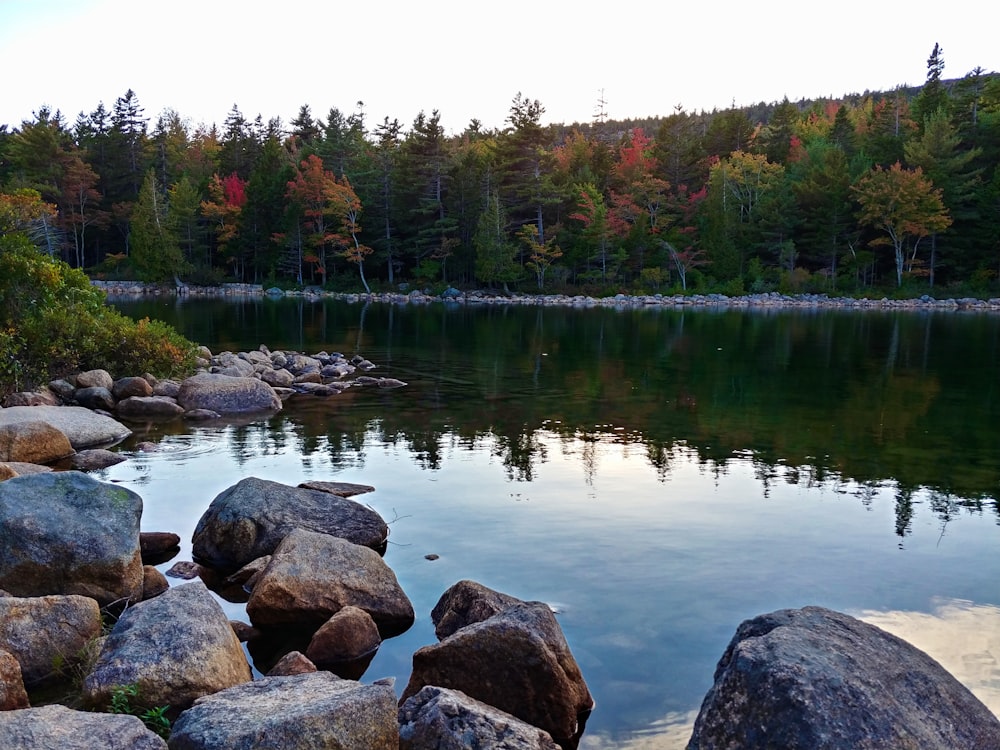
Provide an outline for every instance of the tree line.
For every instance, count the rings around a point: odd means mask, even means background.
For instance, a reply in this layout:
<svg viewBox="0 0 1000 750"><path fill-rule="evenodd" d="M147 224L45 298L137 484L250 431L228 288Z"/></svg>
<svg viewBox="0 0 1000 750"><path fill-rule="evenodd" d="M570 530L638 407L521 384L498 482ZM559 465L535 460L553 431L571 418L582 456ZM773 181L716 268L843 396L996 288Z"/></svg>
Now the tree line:
<svg viewBox="0 0 1000 750"><path fill-rule="evenodd" d="M945 80L943 50L935 44L920 88L693 113L682 110L648 121L542 125L543 104L517 93L503 128L489 129L474 119L458 136L445 134L438 111L419 114L408 128L388 117L371 128L361 102L351 114L335 108L318 118L305 103L291 121L247 119L235 104L221 127L190 124L171 109L150 122L133 90L70 123L45 106L17 127L0 126L0 227L5 213L45 252L95 276L216 283L225 280L347 289L396 288L401 283L584 292L701 290L737 293L774 290L858 293L877 288L958 290L985 294L997 289L1000 251L1000 76L977 68L960 79Z"/></svg>

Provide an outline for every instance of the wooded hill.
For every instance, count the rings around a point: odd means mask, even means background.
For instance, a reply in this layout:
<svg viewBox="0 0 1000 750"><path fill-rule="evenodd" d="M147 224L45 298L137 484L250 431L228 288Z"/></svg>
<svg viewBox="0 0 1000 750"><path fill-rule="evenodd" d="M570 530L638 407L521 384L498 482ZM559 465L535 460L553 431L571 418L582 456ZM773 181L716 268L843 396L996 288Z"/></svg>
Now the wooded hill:
<svg viewBox="0 0 1000 750"><path fill-rule="evenodd" d="M935 45L924 86L809 101L783 102L638 120L542 125L544 105L517 93L503 129L486 129L474 119L460 135L445 135L438 112L422 113L407 127L389 118L371 126L362 108L316 117L306 103L291 121L247 119L235 104L222 126L191 126L180 113L168 109L150 121L132 90L70 123L58 112L43 108L16 127L0 127L0 231L27 230L42 250L96 276L215 283L226 280L288 285L318 284L337 289L396 288L402 281L426 287L485 286L598 294L617 291L822 291L844 293L996 294L1000 260L1000 76L978 69L959 79L943 79L943 52Z"/></svg>

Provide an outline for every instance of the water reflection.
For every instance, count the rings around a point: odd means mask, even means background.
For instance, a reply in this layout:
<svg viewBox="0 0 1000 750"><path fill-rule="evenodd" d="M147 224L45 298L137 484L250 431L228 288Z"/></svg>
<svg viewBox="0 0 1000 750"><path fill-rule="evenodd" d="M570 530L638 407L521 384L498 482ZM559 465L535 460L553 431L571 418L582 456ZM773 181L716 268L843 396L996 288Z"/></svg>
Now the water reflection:
<svg viewBox="0 0 1000 750"><path fill-rule="evenodd" d="M247 423L142 425L123 446L131 460L105 470L104 477L134 486L144 500L143 530L178 532L186 555L195 523L215 495L249 475L290 484L311 480L358 482L376 487L364 500L392 524L386 558L418 613L413 629L380 647L364 679L394 676L405 686L415 650L435 640L428 614L446 588L465 577L521 598L558 603L558 618L597 702L580 747L633 749L682 747L722 652L740 621L771 610L815 604L851 613L925 613L937 599L988 603L996 592L997 495L1000 491L1000 325L994 320L857 316L636 314L595 311L392 309L370 306L360 327L358 306L298 306L293 326L280 306L259 305L223 332L228 308L221 309L209 332L187 331L217 351L268 346L362 353L411 385L394 391L352 389L332 398L296 398L277 416ZM963 658L984 665L998 653L993 643L973 647ZM957 624L982 611L934 610L933 617ZM245 619L241 603L222 602L230 618ZM133 450L140 439L159 442L156 454Z"/></svg>

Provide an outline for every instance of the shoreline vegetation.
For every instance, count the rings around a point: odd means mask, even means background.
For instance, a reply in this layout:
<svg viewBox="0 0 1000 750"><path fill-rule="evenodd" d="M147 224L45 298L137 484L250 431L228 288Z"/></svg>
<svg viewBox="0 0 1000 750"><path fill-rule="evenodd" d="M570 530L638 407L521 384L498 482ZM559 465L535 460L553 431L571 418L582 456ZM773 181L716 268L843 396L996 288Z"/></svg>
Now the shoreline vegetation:
<svg viewBox="0 0 1000 750"><path fill-rule="evenodd" d="M350 293L329 291L316 287L297 289L266 288L262 285L233 283L214 286L169 285L130 281L114 281L92 280L92 285L103 291L109 299L150 296L245 298L304 298L309 300L334 299L354 303L427 304L436 302L473 305L496 304L579 307L648 308L670 308L797 309L822 308L827 309L1000 312L1000 297L983 299L974 297L938 298L928 295L913 298L893 299L886 297L850 297L808 293L790 294L776 292L752 293L732 296L718 293L612 295L600 297L583 295L510 293L486 290L461 291L451 287L439 294L421 290L401 290L397 292Z"/></svg>

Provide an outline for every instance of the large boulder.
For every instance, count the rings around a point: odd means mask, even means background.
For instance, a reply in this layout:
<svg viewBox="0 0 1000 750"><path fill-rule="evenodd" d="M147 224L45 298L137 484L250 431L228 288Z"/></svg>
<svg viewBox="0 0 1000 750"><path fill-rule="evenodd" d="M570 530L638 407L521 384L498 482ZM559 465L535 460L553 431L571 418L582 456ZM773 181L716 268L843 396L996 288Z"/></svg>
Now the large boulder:
<svg viewBox="0 0 1000 750"><path fill-rule="evenodd" d="M48 423L40 420L32 420L0 425L0 461L42 464L50 463L68 457L74 453L74 449L66 435Z"/></svg>
<svg viewBox="0 0 1000 750"><path fill-rule="evenodd" d="M96 601L88 597L72 595L56 595L39 597L0 597L0 648L14 656L20 665L24 683L32 688L58 681L87 658L89 649L101 634L102 623L100 610Z"/></svg>
<svg viewBox="0 0 1000 750"><path fill-rule="evenodd" d="M137 376L128 376L115 381L111 390L112 394L118 402L131 397L147 397L152 395L152 386L145 378Z"/></svg>
<svg viewBox="0 0 1000 750"><path fill-rule="evenodd" d="M435 626L435 634L439 639L443 639L465 626L485 620L523 601L515 597L491 589L472 580L462 580L450 587L441 597L431 612L431 619Z"/></svg>
<svg viewBox="0 0 1000 750"><path fill-rule="evenodd" d="M0 747L21 750L109 750L167 750L166 742L147 728L138 717L124 714L108 714L74 710L61 705L49 705L40 707L0 712Z"/></svg>
<svg viewBox="0 0 1000 750"><path fill-rule="evenodd" d="M176 708L188 707L196 698L251 680L251 670L241 645L222 608L201 581L173 587L156 597L136 604L123 613L104 642L93 668L83 681L83 695L89 706L108 706L114 688L125 685L137 685L140 702L149 706L169 705Z"/></svg>
<svg viewBox="0 0 1000 750"><path fill-rule="evenodd" d="M0 712L30 707L29 700L27 695L19 662L14 655L0 648Z"/></svg>
<svg viewBox="0 0 1000 750"><path fill-rule="evenodd" d="M83 448L113 444L120 441L131 434L131 430L113 418L92 411L80 406L18 406L0 410L0 425L6 425L20 422L40 420L46 422L66 435L74 449L79 450Z"/></svg>
<svg viewBox="0 0 1000 750"><path fill-rule="evenodd" d="M360 503L325 492L294 487L249 476L220 493L198 521L192 538L194 558L211 566L222 568L237 568L259 557L272 553L284 537L295 527L344 538L354 543L377 549L383 548L388 536L388 526L379 514Z"/></svg>
<svg viewBox="0 0 1000 750"><path fill-rule="evenodd" d="M500 613L480 622L465 626L439 643L420 648L413 654L413 667L409 682L401 697L401 703L428 685L450 688L495 707L547 732L558 742L569 742L579 734L581 718L593 708L594 702L558 623L549 607L542 602L525 602L512 605Z"/></svg>
<svg viewBox="0 0 1000 750"><path fill-rule="evenodd" d="M178 391L177 401L185 410L206 409L223 414L269 411L279 411L282 407L282 402L272 387L259 379L246 377L235 377L219 374L201 373L183 380Z"/></svg>
<svg viewBox="0 0 1000 750"><path fill-rule="evenodd" d="M142 565L139 544L139 531L142 503L140 496L126 488L98 481L81 472L67 471L20 476L0 483L0 587L17 596L39 596L51 594L77 594L94 598L103 606L118 601L138 601L142 593Z"/></svg>
<svg viewBox="0 0 1000 750"><path fill-rule="evenodd" d="M559 750L559 747L548 733L494 707L471 698L459 691L432 686L426 686L405 701L398 711L400 750L466 750L473 747L482 750Z"/></svg>
<svg viewBox="0 0 1000 750"><path fill-rule="evenodd" d="M367 750L397 750L399 742L395 693L387 684L366 685L339 678L327 672L311 672L296 675L265 677L200 699L180 715L173 725L169 743L170 750L311 750L315 748L363 748Z"/></svg>
<svg viewBox="0 0 1000 750"><path fill-rule="evenodd" d="M689 750L777 748L816 750L848 748L859 750L910 748L952 750L1000 747L1000 722L977 698L928 655L895 636L849 616L819 607L794 610L781 610L742 622L717 665L714 684L704 699L688 746Z"/></svg>
<svg viewBox="0 0 1000 750"><path fill-rule="evenodd" d="M295 528L283 540L274 552L271 561L256 579L247 604L247 613L255 627L296 626L318 628L344 607L354 606L368 613L375 622L381 637L391 637L408 629L414 623L414 609L392 571L379 554L371 549L340 538Z"/></svg>
<svg viewBox="0 0 1000 750"><path fill-rule="evenodd" d="M100 387L110 391L114 385L114 381L110 373L102 369L96 369L78 373L76 377L76 384L78 388Z"/></svg>

